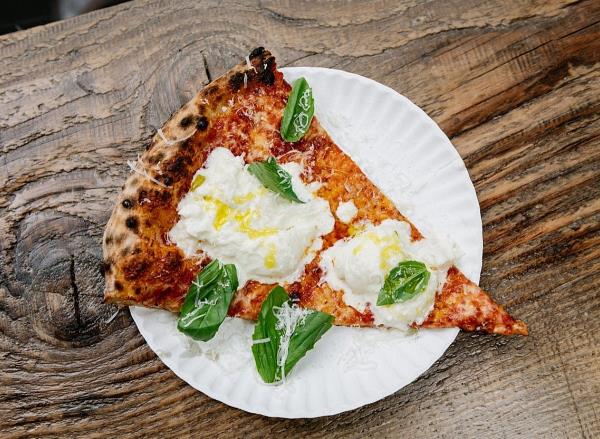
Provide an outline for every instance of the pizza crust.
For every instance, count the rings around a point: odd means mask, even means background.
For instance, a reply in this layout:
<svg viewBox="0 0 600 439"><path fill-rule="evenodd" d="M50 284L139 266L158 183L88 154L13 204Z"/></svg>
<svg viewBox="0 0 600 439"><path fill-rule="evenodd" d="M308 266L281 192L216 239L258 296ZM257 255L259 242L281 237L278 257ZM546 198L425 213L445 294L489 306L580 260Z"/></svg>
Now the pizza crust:
<svg viewBox="0 0 600 439"><path fill-rule="evenodd" d="M149 307L157 307L177 312L181 304L181 293L185 294L193 275L208 261L186 259L180 249L174 246L164 246L167 232L174 223L177 203L189 187L190 178L208 153L196 150L191 154L189 150L191 145L202 147L213 115L218 112L230 95L241 88L268 86L274 83L275 58L261 47L251 51L247 62L241 63L200 91L192 100L176 111L153 138L144 152L134 165L135 170L127 179L118 198L106 227L102 243L104 258L103 267L105 275L105 301L125 305L141 305ZM154 282L168 282L174 284L154 295L144 289L142 278ZM152 226L155 214L161 211L162 219L158 228ZM152 267L156 261L160 261L160 267Z"/></svg>

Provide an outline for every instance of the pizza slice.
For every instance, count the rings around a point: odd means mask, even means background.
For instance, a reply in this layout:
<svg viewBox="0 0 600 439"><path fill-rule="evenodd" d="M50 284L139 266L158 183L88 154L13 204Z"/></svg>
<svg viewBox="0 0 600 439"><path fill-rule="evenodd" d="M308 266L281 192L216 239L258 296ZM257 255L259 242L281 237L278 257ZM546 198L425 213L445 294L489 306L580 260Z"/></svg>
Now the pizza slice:
<svg viewBox="0 0 600 439"><path fill-rule="evenodd" d="M503 334L527 334L527 325L511 316L454 266L455 257L447 243L432 236L424 237L328 135L315 118L298 121L305 132L296 139L283 140L280 128L291 99L306 110L309 106L305 89L292 89L276 68L275 58L263 47L253 50L246 60L204 88L165 123L136 162L128 163L133 171L118 197L103 238L106 301L123 305L139 305L179 312L195 278L214 259L236 267L239 286L228 309L228 315L255 320L267 295L277 284L283 285L297 304L332 315L337 326L456 327L466 330ZM275 183L279 184L279 192L272 190Z"/></svg>

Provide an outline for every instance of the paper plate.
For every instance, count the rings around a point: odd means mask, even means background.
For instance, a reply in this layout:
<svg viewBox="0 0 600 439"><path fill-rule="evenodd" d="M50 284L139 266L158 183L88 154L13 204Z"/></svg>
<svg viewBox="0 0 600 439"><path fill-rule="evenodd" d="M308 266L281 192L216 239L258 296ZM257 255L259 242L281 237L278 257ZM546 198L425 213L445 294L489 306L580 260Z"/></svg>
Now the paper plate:
<svg viewBox="0 0 600 439"><path fill-rule="evenodd" d="M252 322L227 318L214 339L206 343L196 342L177 331L175 315L164 311L132 307L131 313L142 335L160 358L174 373L198 390L217 400L246 411L270 416L290 418L326 416L353 409L378 400L392 394L413 381L441 357L458 333L457 329L421 330L409 336L397 330L346 328L333 327L297 366L284 385L274 386L264 385L256 372L251 353ZM482 259L482 225L475 191L463 162L449 140L434 122L413 103L393 90L372 80L342 71L320 68L284 68L283 73L289 82L303 75L313 88L317 117L333 138L359 165L372 180L425 235L433 229L438 236L450 236L463 252L458 265L468 277L478 282Z"/></svg>

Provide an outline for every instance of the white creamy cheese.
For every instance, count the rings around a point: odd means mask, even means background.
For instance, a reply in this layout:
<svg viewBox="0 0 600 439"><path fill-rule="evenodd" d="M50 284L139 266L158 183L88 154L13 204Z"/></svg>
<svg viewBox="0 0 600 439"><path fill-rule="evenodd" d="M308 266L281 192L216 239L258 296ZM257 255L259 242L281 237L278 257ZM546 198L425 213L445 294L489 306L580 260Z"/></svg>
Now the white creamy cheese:
<svg viewBox="0 0 600 439"><path fill-rule="evenodd" d="M341 202L336 210L336 216L343 222L347 224L351 222L355 217L358 212L357 208L352 200L345 202Z"/></svg>
<svg viewBox="0 0 600 439"><path fill-rule="evenodd" d="M333 289L343 291L345 303L362 312L369 307L374 316L375 324L405 329L414 322L418 324L422 323L433 307L436 292L445 282L447 270L452 264L455 258L453 248L447 242L430 237L412 243L410 235L410 226L406 222L388 219L378 225L368 224L353 237L339 241L321 254L321 267L325 273L322 280L328 283ZM413 260L423 262L431 273L430 279L425 291L404 302L381 306L376 305L378 294L389 271L400 262L406 260Z"/></svg>
<svg viewBox="0 0 600 439"><path fill-rule="evenodd" d="M216 148L209 155L204 166L195 174L190 192L179 202L178 209L180 219L169 233L169 239L181 248L187 256L203 252L226 263L236 264L240 286L250 279L265 283L289 283L299 279L305 266L322 246L321 236L330 232L335 224L327 201L312 194L319 188L316 184L305 185L300 178L302 167L297 162L280 165L292 175L292 186L297 196L306 203L291 202L264 187L259 180L248 172L242 157L236 157L227 148Z"/></svg>

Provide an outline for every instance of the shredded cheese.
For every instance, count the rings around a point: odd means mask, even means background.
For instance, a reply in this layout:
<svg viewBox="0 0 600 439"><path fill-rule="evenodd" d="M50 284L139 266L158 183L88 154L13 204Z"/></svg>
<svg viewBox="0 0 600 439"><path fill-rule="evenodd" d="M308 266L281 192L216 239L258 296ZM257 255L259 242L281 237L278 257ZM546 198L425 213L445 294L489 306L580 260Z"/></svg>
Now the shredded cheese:
<svg viewBox="0 0 600 439"><path fill-rule="evenodd" d="M290 341L293 334L298 325L302 325L307 315L311 314L311 311L301 308L294 304L290 306L289 302L285 302L281 307L273 307L273 313L276 318L276 329L282 332L280 339L280 343L277 354L277 365L280 369L281 377L281 383L285 382L285 365L288 355Z"/></svg>
<svg viewBox="0 0 600 439"><path fill-rule="evenodd" d="M267 343L270 342L270 338L263 338L261 339L253 340L252 344L254 345Z"/></svg>
<svg viewBox="0 0 600 439"><path fill-rule="evenodd" d="M139 156L136 162L128 160L127 163L131 171L135 172L140 175L152 182L164 188L167 188L167 186L163 184L163 183L151 176L150 176L146 170L142 168L142 169L138 168L139 160Z"/></svg>
<svg viewBox="0 0 600 439"><path fill-rule="evenodd" d="M197 131L193 130L190 134L185 137L178 139L176 139L172 140L167 138L164 134L161 128L157 129L157 133L161 138L166 145L171 146L188 139Z"/></svg>
<svg viewBox="0 0 600 439"><path fill-rule="evenodd" d="M185 315L181 320L181 325L186 328L192 324L195 321L203 317L208 313L206 312L200 314L192 313Z"/></svg>
<svg viewBox="0 0 600 439"><path fill-rule="evenodd" d="M110 324L117 316L121 310L122 309L117 309L113 315L108 318L105 322L105 324Z"/></svg>

